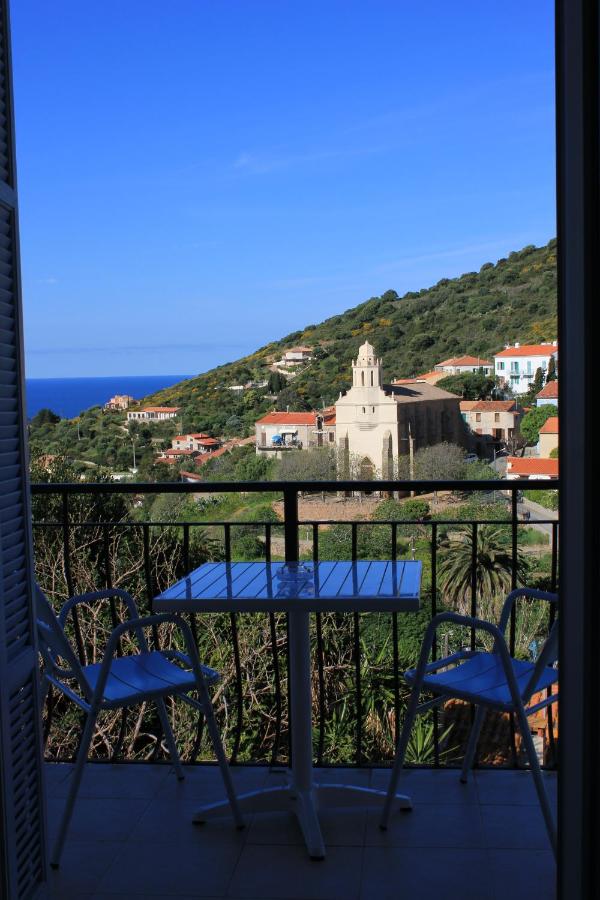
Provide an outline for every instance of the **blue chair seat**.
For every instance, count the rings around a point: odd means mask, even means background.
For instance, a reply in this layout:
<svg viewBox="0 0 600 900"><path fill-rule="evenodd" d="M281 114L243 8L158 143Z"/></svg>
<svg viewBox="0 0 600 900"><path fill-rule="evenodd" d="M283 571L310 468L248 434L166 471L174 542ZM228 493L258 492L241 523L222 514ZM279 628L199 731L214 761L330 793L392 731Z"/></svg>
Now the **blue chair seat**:
<svg viewBox="0 0 600 900"><path fill-rule="evenodd" d="M187 671L168 659L159 650L135 655L113 658L103 694L105 702L122 704L128 701L139 704L140 694L157 696L172 693L174 689L178 691L196 689L197 683L193 671ZM101 668L101 662L83 667L84 676L95 691ZM218 680L218 672L205 666L201 666L206 681L210 683Z"/></svg>
<svg viewBox="0 0 600 900"><path fill-rule="evenodd" d="M513 709L513 703L500 656L498 654L481 652L452 668L435 674L426 674L423 680L423 687L437 694L445 694L471 701L492 705L497 708L503 708L509 711ZM512 665L520 694L524 692L534 671L536 664L512 658ZM558 681L559 674L557 669L547 666L542 670L536 684L535 691L539 691ZM410 684L414 684L416 676L416 669L405 672L405 678Z"/></svg>

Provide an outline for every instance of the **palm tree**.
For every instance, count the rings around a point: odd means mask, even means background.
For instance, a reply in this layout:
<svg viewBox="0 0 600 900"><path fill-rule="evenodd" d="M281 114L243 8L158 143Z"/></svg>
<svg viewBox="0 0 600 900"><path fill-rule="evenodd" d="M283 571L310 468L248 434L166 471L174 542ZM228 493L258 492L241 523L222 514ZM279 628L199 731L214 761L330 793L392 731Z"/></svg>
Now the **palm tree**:
<svg viewBox="0 0 600 900"><path fill-rule="evenodd" d="M513 559L510 548L507 544L504 529L493 526L480 526L477 531L476 562L476 594L478 602L488 606L504 596L511 588ZM468 610L471 596L473 552L473 530L469 529L456 534L442 543L443 550L438 569L439 582L445 596L462 611ZM517 573L523 571L525 563L521 552L517 551Z"/></svg>

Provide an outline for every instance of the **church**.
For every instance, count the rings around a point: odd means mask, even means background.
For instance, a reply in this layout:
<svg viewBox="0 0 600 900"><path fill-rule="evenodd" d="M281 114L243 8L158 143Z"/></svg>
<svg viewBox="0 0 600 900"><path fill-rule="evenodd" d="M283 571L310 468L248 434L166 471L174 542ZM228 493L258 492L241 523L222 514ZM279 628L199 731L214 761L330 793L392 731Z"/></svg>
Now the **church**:
<svg viewBox="0 0 600 900"><path fill-rule="evenodd" d="M401 458L410 456L411 443L413 451L442 442L464 445L466 432L460 411L460 397L418 379L384 384L381 360L377 358L375 348L367 341L360 348L356 360L352 362L353 380L352 387L335 402L337 446L348 475L369 479L374 477L393 478L398 472L398 464Z"/></svg>

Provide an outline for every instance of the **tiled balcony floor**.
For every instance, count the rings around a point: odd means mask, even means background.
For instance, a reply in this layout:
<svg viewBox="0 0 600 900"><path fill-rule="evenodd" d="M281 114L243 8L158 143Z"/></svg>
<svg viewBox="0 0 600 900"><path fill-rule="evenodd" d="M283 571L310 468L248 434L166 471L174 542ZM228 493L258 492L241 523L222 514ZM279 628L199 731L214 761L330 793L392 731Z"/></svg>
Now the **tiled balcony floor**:
<svg viewBox="0 0 600 900"><path fill-rule="evenodd" d="M239 833L228 819L194 827L190 815L202 802L220 798L223 792L218 769L207 767L190 768L184 782L178 782L168 766L138 765L87 765L60 869L51 872L47 898L66 900L104 900L120 898L257 898L265 900L382 900L389 898L484 900L554 898L555 867L530 774L522 771L478 771L466 786L460 784L457 771L412 770L403 777L402 788L413 797L414 810L396 815L387 833L379 831L376 813L359 810L334 810L320 814L328 855L324 861L309 860L295 822L284 813L249 816L246 829ZM48 831L52 840L67 790L71 766L47 763ZM263 768L235 768L234 778L239 791L277 783L283 775ZM336 779L385 788L390 771L378 770L336 770ZM556 800L556 775L546 775L550 796Z"/></svg>

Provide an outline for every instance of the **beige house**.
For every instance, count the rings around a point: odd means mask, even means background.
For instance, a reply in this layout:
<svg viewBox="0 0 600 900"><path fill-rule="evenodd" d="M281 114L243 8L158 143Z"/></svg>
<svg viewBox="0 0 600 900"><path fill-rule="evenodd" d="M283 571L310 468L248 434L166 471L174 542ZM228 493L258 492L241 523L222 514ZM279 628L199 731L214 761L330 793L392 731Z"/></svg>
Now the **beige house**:
<svg viewBox="0 0 600 900"><path fill-rule="evenodd" d="M486 448L500 447L512 439L517 430L521 416L521 412L513 399L505 401L460 401L460 413L466 425L470 446L481 455L485 455Z"/></svg>
<svg viewBox="0 0 600 900"><path fill-rule="evenodd" d="M205 433L189 433L191 434L177 435L171 440L172 450L187 450L194 451L198 453L208 453L213 452L221 446L221 442Z"/></svg>
<svg viewBox="0 0 600 900"><path fill-rule="evenodd" d="M357 461L361 473L366 479L376 475L386 478L394 475L399 458L408 455L411 442L414 451L444 441L463 445L465 441L464 427L460 414L459 397L426 382L417 380L385 385L383 379L382 364L371 344L367 342L360 347L357 359L352 363L353 383L349 391L341 395L335 405L338 448L348 457L348 462Z"/></svg>
<svg viewBox="0 0 600 900"><path fill-rule="evenodd" d="M336 427L335 422L335 412L332 407L321 411L305 412L269 412L255 423L256 452L261 455L266 453L279 455L283 452L294 449L309 449L325 446L335 446Z"/></svg>
<svg viewBox="0 0 600 900"><path fill-rule="evenodd" d="M538 452L540 458L549 458L552 450L558 448L559 442L559 416L553 416L548 418L541 428L539 433Z"/></svg>
<svg viewBox="0 0 600 900"><path fill-rule="evenodd" d="M115 395L107 401L108 402L104 405L104 409L109 410L118 410L120 411L128 409L129 406L135 403L135 399L129 395Z"/></svg>

